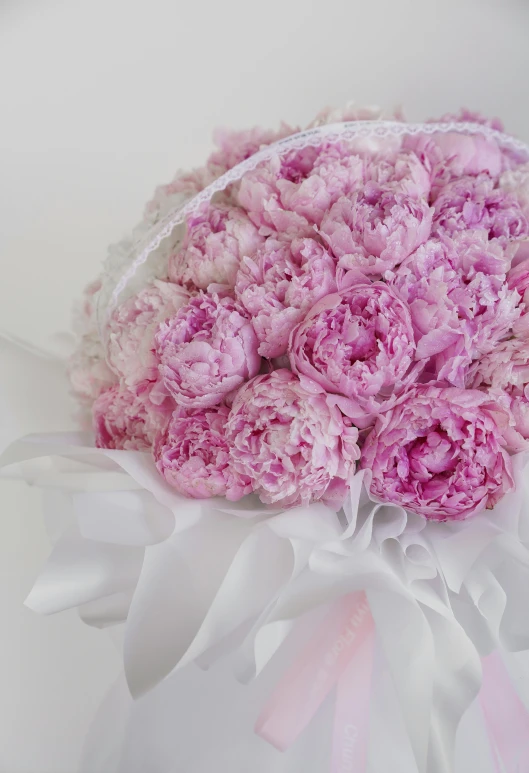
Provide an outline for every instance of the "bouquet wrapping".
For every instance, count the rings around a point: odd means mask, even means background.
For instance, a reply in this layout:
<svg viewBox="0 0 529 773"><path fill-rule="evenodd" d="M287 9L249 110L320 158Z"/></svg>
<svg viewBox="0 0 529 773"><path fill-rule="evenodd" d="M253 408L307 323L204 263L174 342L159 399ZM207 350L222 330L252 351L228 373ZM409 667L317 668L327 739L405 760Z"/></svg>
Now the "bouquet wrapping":
<svg viewBox="0 0 529 773"><path fill-rule="evenodd" d="M207 165L158 189L133 237L112 248L101 277L88 288L76 321L78 340L67 367L79 408L77 431L25 436L3 452L4 471L40 486L54 548L26 603L46 615L75 606L86 623L123 632L124 682L116 685L95 721L86 749L84 771L187 770L384 771L529 770L529 714L524 703L524 653L529 647L529 510L527 465L529 461L529 335L526 320L529 255L529 149L499 126L468 112L421 125L351 109L341 113L323 112L309 129L223 133ZM15 372L37 374L39 394L57 393L62 365L5 341ZM42 426L34 399L20 409L26 425Z"/></svg>

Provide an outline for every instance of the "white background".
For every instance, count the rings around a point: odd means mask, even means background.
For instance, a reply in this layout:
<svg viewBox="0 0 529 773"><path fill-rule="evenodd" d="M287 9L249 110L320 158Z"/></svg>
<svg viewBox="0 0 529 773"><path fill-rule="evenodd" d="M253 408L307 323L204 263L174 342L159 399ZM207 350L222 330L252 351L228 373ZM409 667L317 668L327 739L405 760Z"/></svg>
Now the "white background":
<svg viewBox="0 0 529 773"><path fill-rule="evenodd" d="M0 328L52 349L54 332L68 328L71 301L97 272L107 244L120 238L134 223L156 184L170 179L177 168L199 165L209 150L214 126L277 125L282 118L293 124L305 124L326 104L338 106L354 98L359 104L403 105L411 120L435 117L464 105L503 118L507 129L529 141L529 4L527 0L315 0L219 1L138 0L0 0L0 313ZM37 496L15 483L1 482L0 587L0 773L73 773L90 716L117 672L120 656L106 635L83 627L74 614L41 620L20 605L49 549L38 514Z"/></svg>

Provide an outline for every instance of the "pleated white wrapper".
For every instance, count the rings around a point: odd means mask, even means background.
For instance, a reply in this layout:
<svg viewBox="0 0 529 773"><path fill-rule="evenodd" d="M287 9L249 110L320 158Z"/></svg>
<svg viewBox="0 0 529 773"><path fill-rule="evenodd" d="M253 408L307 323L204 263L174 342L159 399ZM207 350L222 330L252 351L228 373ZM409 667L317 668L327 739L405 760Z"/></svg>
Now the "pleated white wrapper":
<svg viewBox="0 0 529 773"><path fill-rule="evenodd" d="M342 512L337 514L320 504L272 512L252 497L235 504L219 499L200 501L180 497L160 478L148 453L95 449L90 435L68 432L61 434L33 434L11 444L0 459L4 475L16 476L43 488L43 506L54 548L25 603L45 615L76 606L88 625L123 627L124 679L117 683L99 712L87 742L82 773L204 773L213 769L235 773L321 772L329 768L332 715L332 694L303 734L287 752L279 753L252 732L264 701L302 640L307 640L327 607L336 599L352 591L365 589L377 629L368 769L374 773L452 773L455 747L458 770L494 771L476 697L481 681L481 656L499 647L522 695L529 695L526 656L508 654L529 650L529 496L527 454L513 458L517 487L493 509L462 523L438 524L369 498L360 472ZM18 429L42 428L42 405L53 405L52 426L70 426L60 365L2 341L2 358L10 379L1 378L2 409L9 421L8 441Z"/></svg>

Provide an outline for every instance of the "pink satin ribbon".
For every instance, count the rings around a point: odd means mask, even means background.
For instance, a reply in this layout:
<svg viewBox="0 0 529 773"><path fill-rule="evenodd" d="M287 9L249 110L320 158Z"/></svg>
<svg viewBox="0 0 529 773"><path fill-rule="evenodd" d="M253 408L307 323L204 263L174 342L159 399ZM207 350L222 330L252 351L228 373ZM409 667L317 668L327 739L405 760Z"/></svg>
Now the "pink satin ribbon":
<svg viewBox="0 0 529 773"><path fill-rule="evenodd" d="M519 697L501 657L497 651L482 659L483 679L480 700L495 766L496 773L529 773L529 711Z"/></svg>
<svg viewBox="0 0 529 773"><path fill-rule="evenodd" d="M332 689L337 688L332 755L332 773L361 773L366 770L369 727L369 714L375 629L365 592L357 592L344 597L337 602L299 656L287 671L264 707L255 726L256 733L279 750L284 752L308 725ZM500 655L495 652L483 660L483 683L479 698L484 716L496 773L529 773L529 712L519 697Z"/></svg>
<svg viewBox="0 0 529 773"><path fill-rule="evenodd" d="M286 750L306 727L334 686L338 685L333 745L332 773L345 773L364 770L367 753L368 712L371 683L374 624L365 593L359 592L344 597L338 601L299 657L286 673L259 716L255 729L256 733L281 751Z"/></svg>
<svg viewBox="0 0 529 773"><path fill-rule="evenodd" d="M333 773L361 773L366 769L369 728L369 715L374 644L374 631L371 631L350 662L345 672L338 680L333 736L332 763L331 769Z"/></svg>

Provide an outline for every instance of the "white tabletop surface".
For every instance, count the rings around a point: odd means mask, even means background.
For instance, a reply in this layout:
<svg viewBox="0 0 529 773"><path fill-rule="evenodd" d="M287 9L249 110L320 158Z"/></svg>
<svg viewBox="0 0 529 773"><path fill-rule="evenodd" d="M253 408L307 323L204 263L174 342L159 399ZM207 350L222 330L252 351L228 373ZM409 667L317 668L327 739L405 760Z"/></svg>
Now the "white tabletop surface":
<svg viewBox="0 0 529 773"><path fill-rule="evenodd" d="M259 4L245 1L121 0L0 0L0 267L0 329L53 349L53 333L68 328L71 301L97 272L107 244L119 238L135 221L156 183L170 179L177 168L200 164L210 148L210 135L215 126L277 125L282 118L293 124L306 124L321 107L356 100L359 104L402 105L412 120L438 116L464 105L503 118L507 129L529 141L529 3L525 0L272 0ZM118 670L119 654L107 635L82 626L74 613L41 620L20 605L49 549L39 517L36 494L13 482L1 482L0 589L0 770L9 773L74 773L89 719Z"/></svg>

